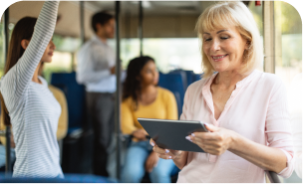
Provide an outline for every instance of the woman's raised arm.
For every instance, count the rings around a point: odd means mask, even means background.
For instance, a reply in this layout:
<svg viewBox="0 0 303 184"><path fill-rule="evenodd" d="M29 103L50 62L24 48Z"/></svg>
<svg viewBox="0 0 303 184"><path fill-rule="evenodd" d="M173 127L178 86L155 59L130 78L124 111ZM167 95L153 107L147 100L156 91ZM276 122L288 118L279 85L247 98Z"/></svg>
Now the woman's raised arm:
<svg viewBox="0 0 303 184"><path fill-rule="evenodd" d="M5 99L9 100L9 102L6 101L6 105L8 105L19 101L19 98L23 95L33 76L36 69L39 64L48 44L49 44L54 32L57 18L57 14L59 3L59 1L46 1L44 4L36 23L33 35L31 39L29 44L24 53L15 66L10 69L3 79L2 84L1 91Z"/></svg>

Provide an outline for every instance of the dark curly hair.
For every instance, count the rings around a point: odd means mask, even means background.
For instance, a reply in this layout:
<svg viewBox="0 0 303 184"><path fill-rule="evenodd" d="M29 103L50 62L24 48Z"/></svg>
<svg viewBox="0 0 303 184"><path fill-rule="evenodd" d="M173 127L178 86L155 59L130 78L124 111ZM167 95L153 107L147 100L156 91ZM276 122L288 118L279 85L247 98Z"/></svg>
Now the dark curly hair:
<svg viewBox="0 0 303 184"><path fill-rule="evenodd" d="M140 94L141 90L141 83L138 77L140 77L140 73L144 66L150 61L154 62L156 61L152 58L148 56L143 56L132 59L129 63L127 69L127 76L123 85L123 92L122 99L124 100L128 98L128 97L132 97L135 103L135 108L137 107L138 103L138 94Z"/></svg>

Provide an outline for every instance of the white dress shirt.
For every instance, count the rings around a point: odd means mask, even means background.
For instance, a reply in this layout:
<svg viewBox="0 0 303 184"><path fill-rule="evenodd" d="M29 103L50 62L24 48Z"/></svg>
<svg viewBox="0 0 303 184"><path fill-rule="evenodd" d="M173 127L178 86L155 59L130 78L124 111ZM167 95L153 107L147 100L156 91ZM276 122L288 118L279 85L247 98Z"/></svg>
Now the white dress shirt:
<svg viewBox="0 0 303 184"><path fill-rule="evenodd" d="M294 142L295 157L295 170L297 174L301 179L302 177L302 97L303 93L302 86L302 73L295 76L291 84L290 90L289 93L289 106L291 117L291 121L293 138Z"/></svg>
<svg viewBox="0 0 303 184"><path fill-rule="evenodd" d="M79 51L78 55L77 76L77 82L86 86L86 91L89 92L112 93L116 92L116 76L110 73L110 69L115 65L115 54L111 47L106 43L102 42L95 34L92 39L87 42L83 45Z"/></svg>

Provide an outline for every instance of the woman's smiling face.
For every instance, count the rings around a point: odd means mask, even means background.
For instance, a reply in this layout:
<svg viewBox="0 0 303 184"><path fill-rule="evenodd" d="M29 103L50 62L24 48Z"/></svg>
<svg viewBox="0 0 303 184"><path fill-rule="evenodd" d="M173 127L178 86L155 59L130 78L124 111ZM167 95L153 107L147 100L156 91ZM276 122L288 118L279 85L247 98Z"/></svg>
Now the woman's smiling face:
<svg viewBox="0 0 303 184"><path fill-rule="evenodd" d="M247 49L248 45L246 40L242 37L236 27L230 27L228 28L218 29L210 31L205 31L203 34L203 41L202 48L208 59L213 67L215 71L222 72L231 71L239 69L243 61L243 57L245 49Z"/></svg>

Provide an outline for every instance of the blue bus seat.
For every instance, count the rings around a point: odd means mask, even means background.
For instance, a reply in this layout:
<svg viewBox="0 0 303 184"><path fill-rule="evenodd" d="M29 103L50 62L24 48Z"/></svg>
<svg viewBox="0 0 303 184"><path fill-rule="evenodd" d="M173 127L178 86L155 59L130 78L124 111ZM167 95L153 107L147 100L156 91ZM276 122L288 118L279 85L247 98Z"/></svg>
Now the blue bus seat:
<svg viewBox="0 0 303 184"><path fill-rule="evenodd" d="M171 91L175 96L177 102L178 108L178 116L180 117L182 111L184 95L185 94L184 77L181 73L172 73L166 74L160 73L159 81L158 85Z"/></svg>
<svg viewBox="0 0 303 184"><path fill-rule="evenodd" d="M168 73L169 74L180 74L182 76L182 80L184 87L184 89L188 88L186 87L192 82L187 79L189 79L192 77L187 77L187 75L186 71L179 69L175 70L174 70Z"/></svg>
<svg viewBox="0 0 303 184"><path fill-rule="evenodd" d="M192 82L198 81L199 80L203 78L203 73L201 74L193 74L193 81Z"/></svg>
<svg viewBox="0 0 303 184"><path fill-rule="evenodd" d="M182 112L183 104L183 99L181 99L180 93L177 91L173 91L173 93L175 97L177 103L178 111L178 117L179 119Z"/></svg>
<svg viewBox="0 0 303 184"><path fill-rule="evenodd" d="M79 85L76 80L76 74L77 73L74 72L70 73L53 73L51 79L51 84L61 89L64 93L67 101L68 107L68 134L69 134L73 131L75 131L80 128L82 128L82 125L85 120L85 88L83 85Z"/></svg>
<svg viewBox="0 0 303 184"><path fill-rule="evenodd" d="M193 78L194 80L194 72L190 70L184 70L185 74L186 72L187 81L187 85L186 90L187 88L190 84L194 82Z"/></svg>
<svg viewBox="0 0 303 184"><path fill-rule="evenodd" d="M181 75L183 76L184 74L185 76L186 85L185 83L185 89L187 89L187 88L191 83L195 82L194 78L195 79L194 75L196 74L191 70L175 70L170 72L171 73L185 73Z"/></svg>
<svg viewBox="0 0 303 184"><path fill-rule="evenodd" d="M52 73L51 84L59 88L64 92L66 99L68 107L68 131L67 135L63 140L62 169L64 173L89 173L91 169L92 162L93 138L93 134L92 130L86 130L84 126L88 123L86 115L85 94L85 88L83 85L79 85L76 80L76 72L70 73ZM77 160L77 162L74 161Z"/></svg>

